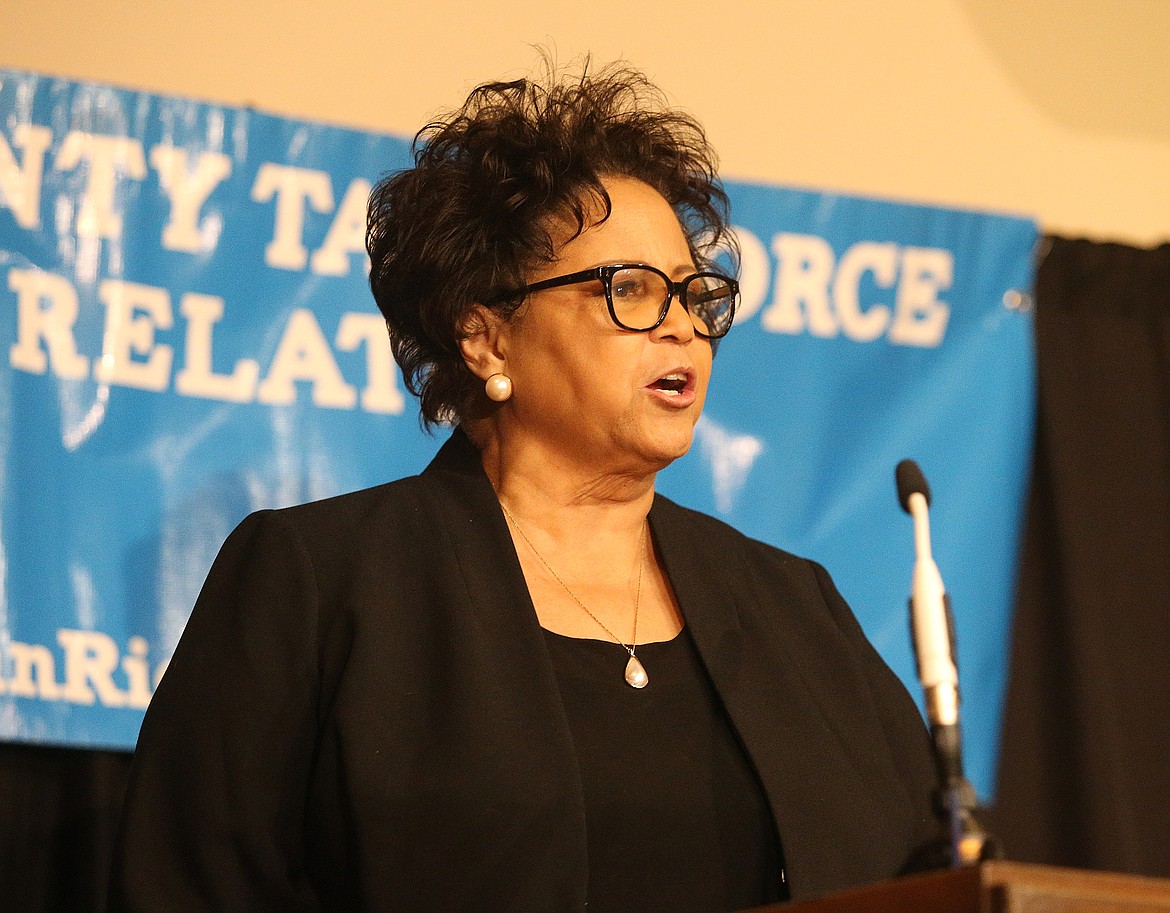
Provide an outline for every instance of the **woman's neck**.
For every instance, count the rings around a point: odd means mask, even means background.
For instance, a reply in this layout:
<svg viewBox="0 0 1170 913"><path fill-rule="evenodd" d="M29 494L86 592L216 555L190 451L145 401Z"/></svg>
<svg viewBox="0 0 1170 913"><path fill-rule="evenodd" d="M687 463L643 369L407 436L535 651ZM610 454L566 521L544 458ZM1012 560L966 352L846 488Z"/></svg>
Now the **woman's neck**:
<svg viewBox="0 0 1170 913"><path fill-rule="evenodd" d="M594 466L581 467L579 458L534 447L500 446L492 439L477 441L486 472L502 504L540 622L545 628L574 637L600 637L597 616L608 631L620 631L619 639L631 639L636 628L639 640L666 640L676 635L682 624L682 617L648 535L647 518L653 502L655 472L601 472ZM594 617L581 610L583 602Z"/></svg>
<svg viewBox="0 0 1170 913"><path fill-rule="evenodd" d="M497 493L513 510L544 514L559 513L579 517L597 509L644 519L652 501L657 469L638 465L635 460L599 464L591 453L587 455L566 447L547 444L536 438L519 437L505 441L497 434L483 432L488 429L474 428L467 431L479 450L484 469Z"/></svg>
<svg viewBox="0 0 1170 913"><path fill-rule="evenodd" d="M555 452L533 441L505 447L494 435L476 441L486 473L497 495L528 535L535 535L549 546L557 544L558 550L589 547L588 552L606 544L623 549L625 543L636 541L642 534L654 495L655 471L631 472L628 468L598 467L581 459L580 455Z"/></svg>

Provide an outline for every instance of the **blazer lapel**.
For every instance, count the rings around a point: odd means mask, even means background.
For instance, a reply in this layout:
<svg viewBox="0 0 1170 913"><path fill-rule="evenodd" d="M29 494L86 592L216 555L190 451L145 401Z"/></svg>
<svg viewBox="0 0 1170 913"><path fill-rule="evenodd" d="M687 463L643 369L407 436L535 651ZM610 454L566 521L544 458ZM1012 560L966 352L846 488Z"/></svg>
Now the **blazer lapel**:
<svg viewBox="0 0 1170 913"><path fill-rule="evenodd" d="M503 683L506 705L498 738L530 746L515 763L530 772L531 784L553 782L553 794L544 798L564 811L558 845L532 846L529 861L531 870L538 867L537 860L548 859L548 878L556 884L545 897L518 902L518 910L526 903L549 909L584 910L588 875L584 798L580 770L559 688L546 643L499 502L481 464L477 450L458 428L425 471L435 505L443 516L445 530L469 600L466 610L475 619L474 662L483 666L480 672L493 682ZM525 876L535 884L542 880L534 870Z"/></svg>
<svg viewBox="0 0 1170 913"><path fill-rule="evenodd" d="M775 605L761 606L753 585L747 582L738 551L745 543L729 530L713 542L704 537L711 531L669 500L658 496L650 516L654 540L696 647L735 729L760 778L780 836L791 894L795 900L868 879L866 842L883 837L885 807L874 797L881 792L857 761L855 716L865 717L864 708L831 708L818 696L810 669L821 650L794 616L803 612L825 612L824 606L786 592L780 580ZM825 675L849 675L849 669L827 669ZM861 730L873 723L863 719Z"/></svg>

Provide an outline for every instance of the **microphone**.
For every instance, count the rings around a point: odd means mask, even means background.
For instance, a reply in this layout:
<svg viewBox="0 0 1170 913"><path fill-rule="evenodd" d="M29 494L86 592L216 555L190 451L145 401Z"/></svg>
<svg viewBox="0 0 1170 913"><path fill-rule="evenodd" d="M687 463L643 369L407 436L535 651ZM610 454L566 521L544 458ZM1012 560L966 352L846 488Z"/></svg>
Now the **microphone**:
<svg viewBox="0 0 1170 913"><path fill-rule="evenodd" d="M899 499L904 510L913 518L916 559L913 568L911 601L911 628L919 679L924 691L928 718L932 725L949 726L958 724L959 704L958 673L954 658L954 635L949 602L938 567L932 556L928 510L931 498L929 486L921 469L914 461L906 459L898 464L895 475Z"/></svg>
<svg viewBox="0 0 1170 913"><path fill-rule="evenodd" d="M941 826L939 837L920 850L908 870L960 867L1000 855L997 846L978 824L973 814L978 800L963 770L959 716L960 700L953 620L950 601L931 551L929 516L931 493L924 474L915 462L906 458L897 465L895 475L900 506L913 518L915 551L910 602L910 624L919 680L923 688L938 781L933 804Z"/></svg>

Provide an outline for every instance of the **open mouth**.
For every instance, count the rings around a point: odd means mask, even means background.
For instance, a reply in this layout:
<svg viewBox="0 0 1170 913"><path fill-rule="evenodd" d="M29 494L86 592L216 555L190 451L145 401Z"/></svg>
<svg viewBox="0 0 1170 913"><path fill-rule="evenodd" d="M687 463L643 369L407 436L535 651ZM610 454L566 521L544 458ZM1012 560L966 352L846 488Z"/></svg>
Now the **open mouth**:
<svg viewBox="0 0 1170 913"><path fill-rule="evenodd" d="M668 373L660 377L650 384L650 388L670 396L678 396L688 391L692 383L692 374L688 371L681 370Z"/></svg>

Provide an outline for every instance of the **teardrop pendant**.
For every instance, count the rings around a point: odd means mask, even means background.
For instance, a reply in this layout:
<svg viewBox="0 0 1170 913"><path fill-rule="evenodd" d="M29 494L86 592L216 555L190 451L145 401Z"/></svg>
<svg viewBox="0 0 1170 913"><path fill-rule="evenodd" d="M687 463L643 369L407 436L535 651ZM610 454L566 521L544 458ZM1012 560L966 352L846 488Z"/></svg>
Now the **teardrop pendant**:
<svg viewBox="0 0 1170 913"><path fill-rule="evenodd" d="M625 668L625 680L632 687L636 689L643 689L648 683L648 676L640 661L632 654Z"/></svg>

